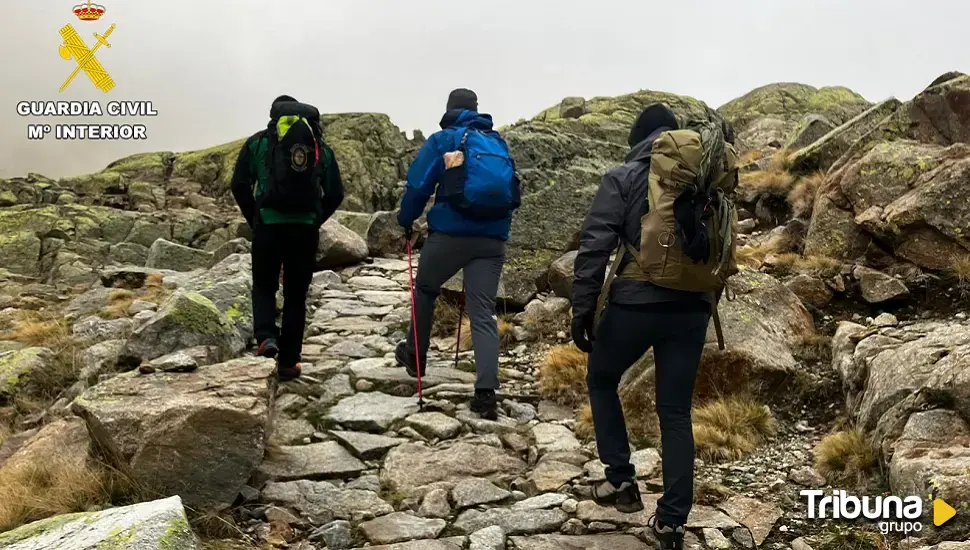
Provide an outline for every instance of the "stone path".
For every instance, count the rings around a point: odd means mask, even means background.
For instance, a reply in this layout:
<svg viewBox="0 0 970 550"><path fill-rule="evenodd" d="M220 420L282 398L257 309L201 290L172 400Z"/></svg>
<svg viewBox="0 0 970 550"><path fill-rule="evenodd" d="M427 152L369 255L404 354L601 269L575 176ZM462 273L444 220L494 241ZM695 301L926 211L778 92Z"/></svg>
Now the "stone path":
<svg viewBox="0 0 970 550"><path fill-rule="evenodd" d="M539 400L536 383L537 350L518 344L502 353L501 413L497 421L486 421L469 412L467 404L473 392L474 374L454 365L454 338L434 340L424 387L427 401L424 411L417 410L416 383L393 360L394 346L404 337L410 313L405 261L381 259L340 272L317 273L310 298L311 320L304 352L304 376L299 382L281 385L276 403L273 439L277 444L259 471L261 506L290 510L293 526L310 532L309 541L332 549L445 550L470 549L570 550L581 549L637 550L652 547L643 531L659 497L659 454L652 448L635 453L647 510L637 514L622 514L589 501L589 482L603 478L602 465L595 457L595 447L576 440L573 412ZM724 511L699 504L691 515L688 548L703 548L704 537L736 540L740 521ZM472 352L464 352L459 361L473 365ZM768 534L773 520L754 532Z"/></svg>

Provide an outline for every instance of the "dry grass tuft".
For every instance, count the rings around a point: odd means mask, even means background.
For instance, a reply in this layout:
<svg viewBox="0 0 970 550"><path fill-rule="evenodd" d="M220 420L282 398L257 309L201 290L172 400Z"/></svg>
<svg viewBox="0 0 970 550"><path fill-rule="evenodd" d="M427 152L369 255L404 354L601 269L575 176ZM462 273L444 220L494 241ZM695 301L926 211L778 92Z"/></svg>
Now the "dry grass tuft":
<svg viewBox="0 0 970 550"><path fill-rule="evenodd" d="M587 390L586 380L587 370L587 355L572 344L555 346L550 349L539 366L538 380L540 394L544 397L568 405L575 405L586 402Z"/></svg>
<svg viewBox="0 0 970 550"><path fill-rule="evenodd" d="M0 480L0 532L12 529L25 524L57 515L84 511L92 506L129 502L138 493L133 483L123 475L100 464L94 466L51 455L42 461L35 461L16 468L8 469Z"/></svg>
<svg viewBox="0 0 970 550"><path fill-rule="evenodd" d="M855 525L841 525L837 523L830 523L826 533L820 537L821 543L817 546L818 550L887 550L889 547L884 537L877 532L866 530Z"/></svg>
<svg viewBox="0 0 970 550"><path fill-rule="evenodd" d="M838 274L841 269L841 262L836 259L824 256L804 256L794 253L776 254L771 262L771 266L776 270L790 274L806 274L821 277L832 277Z"/></svg>
<svg viewBox="0 0 970 550"><path fill-rule="evenodd" d="M202 538L207 539L237 539L245 537L245 533L240 529L237 523L230 513L226 512L213 512L209 511L191 513L190 522L193 531Z"/></svg>
<svg viewBox="0 0 970 550"><path fill-rule="evenodd" d="M738 191L743 200L747 202L755 202L762 197L787 197L792 190L795 179L793 175L785 171L755 171L741 174Z"/></svg>
<svg viewBox="0 0 970 550"><path fill-rule="evenodd" d="M791 158L797 151L787 148L782 148L774 153L771 158L769 165L769 171L786 171L790 169L792 164L791 162Z"/></svg>
<svg viewBox="0 0 970 550"><path fill-rule="evenodd" d="M705 351L701 358L698 369L698 374L695 384L694 398L696 403L703 403L730 395L756 393L763 388L758 387L751 374L754 368L750 355L744 352L729 348L722 351Z"/></svg>
<svg viewBox="0 0 970 550"><path fill-rule="evenodd" d="M63 391L76 382L80 368L79 355L85 346L85 342L80 342L74 338L71 326L65 319L52 312L22 311L13 321L13 329L0 334L0 340L10 340L20 342L28 346L48 348L54 353L54 359L48 368L34 372L30 378L29 392L20 392L16 397L17 408L21 414L32 414L43 411L53 403Z"/></svg>
<svg viewBox="0 0 970 550"><path fill-rule="evenodd" d="M571 320L570 314L568 310L559 315L553 315L544 308L537 308L533 311L527 311L522 324L525 329L530 333L537 336L541 339L548 339L554 337L560 332L568 333Z"/></svg>
<svg viewBox="0 0 970 550"><path fill-rule="evenodd" d="M506 349L512 346L515 342L514 325L502 316L498 316L497 325L501 348ZM473 343L471 326L469 317L464 317L461 324L461 333L459 341L459 349L462 351L469 351L473 349Z"/></svg>
<svg viewBox="0 0 970 550"><path fill-rule="evenodd" d="M577 413L576 423L574 431L576 436L583 442L591 441L595 439L595 433L591 405L587 404L581 407Z"/></svg>
<svg viewBox="0 0 970 550"><path fill-rule="evenodd" d="M717 506L733 496L734 492L727 487L710 481L699 481L695 487L695 501L699 504L710 506Z"/></svg>
<svg viewBox="0 0 970 550"><path fill-rule="evenodd" d="M743 167L751 164L756 162L760 160L764 157L764 151L761 149L753 149L741 155L739 161L739 165Z"/></svg>
<svg viewBox="0 0 970 550"><path fill-rule="evenodd" d="M738 460L761 444L776 433L777 423L766 406L748 397L737 395L716 400L700 406L693 412L693 432L698 455L706 461L715 462Z"/></svg>
<svg viewBox="0 0 970 550"><path fill-rule="evenodd" d="M117 289L110 292L108 299L108 305L103 308L99 311L99 316L106 319L117 319L129 316L129 309L131 305L136 299L136 295L133 291L125 289Z"/></svg>
<svg viewBox="0 0 970 550"><path fill-rule="evenodd" d="M442 338L454 335L458 327L459 319L459 305L451 301L439 298L436 303L434 313L432 332L432 336Z"/></svg>
<svg viewBox="0 0 970 550"><path fill-rule="evenodd" d="M949 270L952 277L956 279L958 288L963 292L970 292L970 254L963 254L965 255L953 256L950 263Z"/></svg>
<svg viewBox="0 0 970 550"><path fill-rule="evenodd" d="M120 288L112 291L108 297L108 305L98 312L99 316L106 319L116 319L130 316L129 309L132 303L137 300L161 304L170 296L171 291L162 284L164 279L161 274L153 273L147 276L143 286L135 291Z"/></svg>
<svg viewBox="0 0 970 550"><path fill-rule="evenodd" d="M2 447L7 440L12 434L11 430L4 423L0 422L0 447Z"/></svg>
<svg viewBox="0 0 970 550"><path fill-rule="evenodd" d="M818 334L801 338L797 343L794 350L795 357L801 360L828 363L831 359L832 337Z"/></svg>
<svg viewBox="0 0 970 550"><path fill-rule="evenodd" d="M804 218L811 216L818 191L824 182L826 177L824 172L819 171L808 176L800 178L787 196L788 203L792 208L795 217Z"/></svg>
<svg viewBox="0 0 970 550"><path fill-rule="evenodd" d="M856 483L863 487L879 468L878 454L877 450L859 429L850 429L826 436L815 449L815 466L817 471L833 484Z"/></svg>

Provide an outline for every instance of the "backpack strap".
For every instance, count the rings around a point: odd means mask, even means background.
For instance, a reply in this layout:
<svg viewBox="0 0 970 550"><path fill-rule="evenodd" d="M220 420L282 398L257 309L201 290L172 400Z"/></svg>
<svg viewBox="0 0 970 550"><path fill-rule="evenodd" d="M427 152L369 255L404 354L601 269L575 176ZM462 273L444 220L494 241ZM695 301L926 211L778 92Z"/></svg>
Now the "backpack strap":
<svg viewBox="0 0 970 550"><path fill-rule="evenodd" d="M712 304L712 317L714 324L719 350L725 350L725 343L721 324L718 311L718 305L723 289L714 293L714 300Z"/></svg>
<svg viewBox="0 0 970 550"><path fill-rule="evenodd" d="M617 251L616 256L610 268L602 290L598 298L594 319L594 327L598 326L599 321L608 299L611 287L619 268L621 262L625 253L622 245Z"/></svg>
<svg viewBox="0 0 970 550"><path fill-rule="evenodd" d="M460 150L464 151L465 146L470 128L466 127L463 127L460 132L456 133L455 140L455 150Z"/></svg>
<svg viewBox="0 0 970 550"><path fill-rule="evenodd" d="M619 268L626 254L630 253L634 260L639 266L639 261L637 258L638 251L629 243L623 242L617 250L615 258L610 268L602 290L597 301L597 305L594 323L598 326L599 319L604 309L609 296L610 290L613 282L619 272Z"/></svg>

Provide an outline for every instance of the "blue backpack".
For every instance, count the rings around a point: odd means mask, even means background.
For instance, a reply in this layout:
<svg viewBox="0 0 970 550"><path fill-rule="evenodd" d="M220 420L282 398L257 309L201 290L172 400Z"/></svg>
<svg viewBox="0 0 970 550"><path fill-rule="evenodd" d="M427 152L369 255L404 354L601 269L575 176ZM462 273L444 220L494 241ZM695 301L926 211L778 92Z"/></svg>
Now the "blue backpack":
<svg viewBox="0 0 970 550"><path fill-rule="evenodd" d="M456 149L463 152L465 161L462 165L445 170L439 180L438 198L448 203L463 216L482 221L493 221L507 218L521 203L519 179L507 145L498 133L462 128L456 134Z"/></svg>

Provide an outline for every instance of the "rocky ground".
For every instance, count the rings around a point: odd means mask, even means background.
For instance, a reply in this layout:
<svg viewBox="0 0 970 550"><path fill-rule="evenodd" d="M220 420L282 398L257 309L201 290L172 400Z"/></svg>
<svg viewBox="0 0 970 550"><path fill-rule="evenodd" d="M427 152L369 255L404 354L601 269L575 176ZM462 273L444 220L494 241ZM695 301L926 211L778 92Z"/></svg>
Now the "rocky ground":
<svg viewBox="0 0 970 550"><path fill-rule="evenodd" d="M630 369L620 392L637 446L633 455L647 510L627 515L593 504L588 486L603 476L584 411L583 363L570 365L566 332L576 229L602 170L621 159L628 122L645 102L666 100L681 117L726 118L735 125L745 162L739 194L742 267L720 309L728 349L719 352L712 329L701 365L694 422L698 446L696 503L688 524L688 548L964 550L970 546L970 320L969 164L968 77L955 74L941 79L910 102L869 103L849 90L782 84L761 88L715 111L695 100L653 91L587 101L576 97L505 130L528 191L515 224L500 295L503 342L499 420L485 421L469 412L475 361L466 341L455 363L455 318L436 332L419 410L416 381L393 363L393 348L405 335L409 314L407 263L393 209L407 161L422 138L407 141L382 114L328 116L328 135L349 178L347 207L322 228L304 346L304 377L284 385L274 381L272 361L253 358L249 234L227 201L226 168L239 143L193 153L157 153L120 160L101 173L54 181L36 175L0 182L0 252L6 259L0 285L0 532L0 549L294 549L483 550L644 549L653 544L646 526L662 487L650 355ZM808 520L802 489L922 496L926 529L912 540L880 535L875 524ZM928 503L938 496L959 508L958 518L940 529L930 527ZM454 302L462 285L459 277L447 284L443 299ZM457 313L442 307L439 324Z"/></svg>

